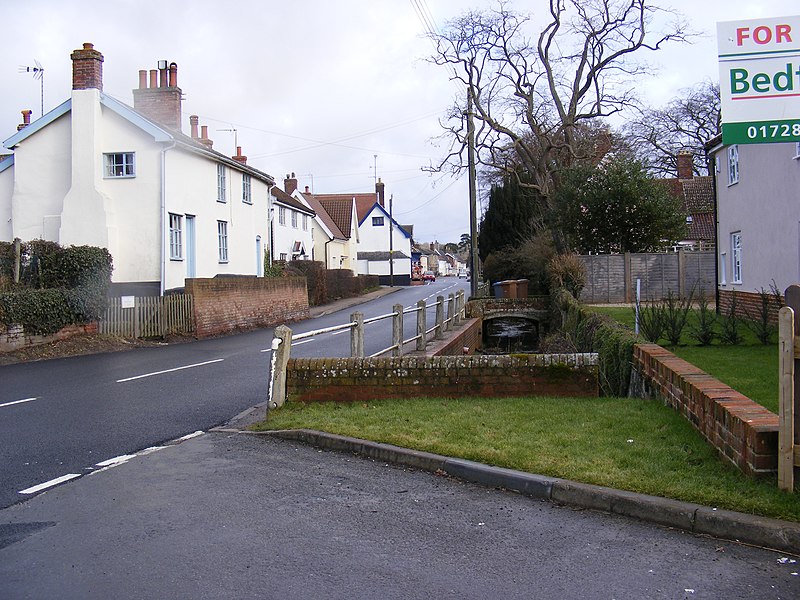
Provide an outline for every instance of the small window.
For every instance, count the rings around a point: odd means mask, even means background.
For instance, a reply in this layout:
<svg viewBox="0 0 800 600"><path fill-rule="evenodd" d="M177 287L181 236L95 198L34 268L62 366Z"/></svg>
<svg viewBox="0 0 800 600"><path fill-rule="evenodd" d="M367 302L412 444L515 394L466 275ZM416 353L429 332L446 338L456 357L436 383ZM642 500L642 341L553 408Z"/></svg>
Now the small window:
<svg viewBox="0 0 800 600"><path fill-rule="evenodd" d="M384 217L380 216L382 217L372 217L372 226L376 227L377 226L383 226L384 224Z"/></svg>
<svg viewBox="0 0 800 600"><path fill-rule="evenodd" d="M227 221L217 221L218 225L218 247L219 263L228 263L228 242Z"/></svg>
<svg viewBox="0 0 800 600"><path fill-rule="evenodd" d="M288 256L287 253L281 253L280 256L280 260L284 262L286 262Z"/></svg>
<svg viewBox="0 0 800 600"><path fill-rule="evenodd" d="M687 215L686 219L686 223L688 224L692 224L693 222L693 216L691 215Z"/></svg>
<svg viewBox="0 0 800 600"><path fill-rule="evenodd" d="M720 269L720 285L727 285L727 253L723 252L720 255L719 263Z"/></svg>
<svg viewBox="0 0 800 600"><path fill-rule="evenodd" d="M242 174L242 201L248 204L252 204L251 191L251 176L248 174Z"/></svg>
<svg viewBox="0 0 800 600"><path fill-rule="evenodd" d="M732 283L741 284L742 282L742 239L741 232L735 232L731 234L731 250L732 272Z"/></svg>
<svg viewBox="0 0 800 600"><path fill-rule="evenodd" d="M282 225L286 225L286 208L280 205L279 210L279 224Z"/></svg>
<svg viewBox="0 0 800 600"><path fill-rule="evenodd" d="M739 182L739 168L738 145L733 145L728 148L728 165L729 185L733 185Z"/></svg>
<svg viewBox="0 0 800 600"><path fill-rule="evenodd" d="M124 152L122 153L110 153L104 154L104 166L106 178L130 178L135 177L135 153L131 152Z"/></svg>
<svg viewBox="0 0 800 600"><path fill-rule="evenodd" d="M226 202L226 167L221 164L217 164L217 187L218 197L217 195L218 202Z"/></svg>
<svg viewBox="0 0 800 600"><path fill-rule="evenodd" d="M291 225L294 229L298 227L298 213L295 211L291 211Z"/></svg>
<svg viewBox="0 0 800 600"><path fill-rule="evenodd" d="M304 231L308 231L308 218L309 220L309 216L304 214L302 218L302 228Z"/></svg>
<svg viewBox="0 0 800 600"><path fill-rule="evenodd" d="M180 215L169 213L169 228L170 250L170 260L182 260L182 223L183 217Z"/></svg>

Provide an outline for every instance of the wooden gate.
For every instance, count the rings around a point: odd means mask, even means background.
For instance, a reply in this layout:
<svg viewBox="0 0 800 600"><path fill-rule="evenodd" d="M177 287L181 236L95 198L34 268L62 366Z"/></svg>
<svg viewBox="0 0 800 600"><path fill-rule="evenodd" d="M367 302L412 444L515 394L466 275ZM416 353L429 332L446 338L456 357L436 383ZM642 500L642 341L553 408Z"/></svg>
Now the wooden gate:
<svg viewBox="0 0 800 600"><path fill-rule="evenodd" d="M185 294L176 294L162 297L133 297L111 298L104 316L100 321L100 333L125 337L145 338L150 337L163 337L167 335L191 335L194 331L193 296Z"/></svg>
<svg viewBox="0 0 800 600"><path fill-rule="evenodd" d="M781 489L793 492L795 479L800 476L800 329L800 319L795 317L800 309L800 286L792 285L786 290L785 299L787 305L779 310L779 437L778 460L778 484Z"/></svg>

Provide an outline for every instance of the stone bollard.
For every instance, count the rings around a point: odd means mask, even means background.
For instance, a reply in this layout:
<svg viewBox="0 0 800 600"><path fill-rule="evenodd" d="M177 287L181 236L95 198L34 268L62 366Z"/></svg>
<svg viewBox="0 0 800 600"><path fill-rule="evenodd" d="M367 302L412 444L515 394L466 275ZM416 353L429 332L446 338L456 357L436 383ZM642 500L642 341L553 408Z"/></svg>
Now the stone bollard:
<svg viewBox="0 0 800 600"><path fill-rule="evenodd" d="M286 376L287 366L290 355L292 336L292 330L283 324L274 329L274 336L272 344L271 369L271 378L269 388L267 412L271 409L280 407L285 403L286 397Z"/></svg>

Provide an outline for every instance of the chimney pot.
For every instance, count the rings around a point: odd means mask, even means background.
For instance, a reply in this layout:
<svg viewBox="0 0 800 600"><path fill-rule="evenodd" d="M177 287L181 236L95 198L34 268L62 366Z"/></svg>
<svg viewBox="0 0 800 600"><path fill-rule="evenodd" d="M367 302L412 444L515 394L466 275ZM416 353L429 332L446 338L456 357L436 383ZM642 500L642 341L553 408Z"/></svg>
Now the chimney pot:
<svg viewBox="0 0 800 600"><path fill-rule="evenodd" d="M87 42L83 44L83 48L73 51L70 57L72 61L73 83L72 90L96 89L102 91L103 84L102 65L104 59L102 54L93 48L93 44Z"/></svg>
<svg viewBox="0 0 800 600"><path fill-rule="evenodd" d="M177 64L173 62L169 64L169 87L177 87Z"/></svg>
<svg viewBox="0 0 800 600"><path fill-rule="evenodd" d="M168 71L166 67L159 69L159 87L167 87L168 83Z"/></svg>
<svg viewBox="0 0 800 600"><path fill-rule="evenodd" d="M293 192L297 190L297 180L293 171L289 177L288 173L284 183L284 191L289 195L293 194Z"/></svg>
<svg viewBox="0 0 800 600"><path fill-rule="evenodd" d="M310 193L310 190L308 185L306 185L305 188L305 192L306 194Z"/></svg>
<svg viewBox="0 0 800 600"><path fill-rule="evenodd" d="M21 111L23 119L23 123L19 124L17 127L17 132L23 129L29 125L32 111L30 109L26 109Z"/></svg>
<svg viewBox="0 0 800 600"><path fill-rule="evenodd" d="M236 149L236 155L231 157L233 158L232 159L244 165L246 165L247 159L247 157L243 155L242 154L241 150L241 146L237 146Z"/></svg>
<svg viewBox="0 0 800 600"><path fill-rule="evenodd" d="M208 138L208 126L204 124L201 128L201 136L199 140L200 142L210 149L213 147L213 141Z"/></svg>
<svg viewBox="0 0 800 600"><path fill-rule="evenodd" d="M149 87L152 88L157 88L158 86L158 71L154 69L151 69L149 73L150 75L150 83Z"/></svg>
<svg viewBox="0 0 800 600"><path fill-rule="evenodd" d="M145 70L139 70L139 89L145 89L147 86L147 71Z"/></svg>
<svg viewBox="0 0 800 600"><path fill-rule="evenodd" d="M189 121L190 119L191 137L196 140L198 136L198 129L199 117L196 115L191 115Z"/></svg>

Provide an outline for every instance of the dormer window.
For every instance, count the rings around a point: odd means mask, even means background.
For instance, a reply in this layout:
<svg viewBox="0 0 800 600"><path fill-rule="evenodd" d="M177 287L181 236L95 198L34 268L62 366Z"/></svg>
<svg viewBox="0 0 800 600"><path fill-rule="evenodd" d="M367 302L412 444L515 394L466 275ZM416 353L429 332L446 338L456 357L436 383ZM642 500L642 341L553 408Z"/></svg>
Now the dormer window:
<svg viewBox="0 0 800 600"><path fill-rule="evenodd" d="M108 153L104 154L104 169L106 178L130 178L135 177L135 152L122 152L120 153Z"/></svg>

